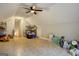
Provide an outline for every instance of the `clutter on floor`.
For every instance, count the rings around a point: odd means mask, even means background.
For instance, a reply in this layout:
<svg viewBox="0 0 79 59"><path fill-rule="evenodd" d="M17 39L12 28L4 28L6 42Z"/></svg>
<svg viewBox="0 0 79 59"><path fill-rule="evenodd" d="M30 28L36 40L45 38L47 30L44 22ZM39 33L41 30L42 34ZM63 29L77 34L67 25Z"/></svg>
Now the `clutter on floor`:
<svg viewBox="0 0 79 59"><path fill-rule="evenodd" d="M66 49L68 53L74 56L79 56L79 41L75 40L70 40L72 41L68 40L63 40L66 38L63 36L60 37L56 35L52 35L52 40L54 43L62 48Z"/></svg>
<svg viewBox="0 0 79 59"><path fill-rule="evenodd" d="M0 22L0 40L1 42L8 41L9 41L8 36L6 33L6 23L4 22Z"/></svg>
<svg viewBox="0 0 79 59"><path fill-rule="evenodd" d="M37 37L37 26L35 25L28 25L30 26L26 26L25 35L28 39L32 39Z"/></svg>
<svg viewBox="0 0 79 59"><path fill-rule="evenodd" d="M58 36L53 35L53 38L52 39L55 44L59 45L60 39L60 37Z"/></svg>

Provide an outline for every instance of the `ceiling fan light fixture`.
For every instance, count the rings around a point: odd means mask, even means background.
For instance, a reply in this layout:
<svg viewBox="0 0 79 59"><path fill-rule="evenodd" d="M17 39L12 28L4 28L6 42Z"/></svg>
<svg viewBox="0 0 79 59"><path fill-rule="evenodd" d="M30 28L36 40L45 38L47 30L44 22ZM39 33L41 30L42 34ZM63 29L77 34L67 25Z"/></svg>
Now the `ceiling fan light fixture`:
<svg viewBox="0 0 79 59"><path fill-rule="evenodd" d="M32 9L35 9L35 6L33 6Z"/></svg>
<svg viewBox="0 0 79 59"><path fill-rule="evenodd" d="M34 13L34 10L31 10L31 13Z"/></svg>

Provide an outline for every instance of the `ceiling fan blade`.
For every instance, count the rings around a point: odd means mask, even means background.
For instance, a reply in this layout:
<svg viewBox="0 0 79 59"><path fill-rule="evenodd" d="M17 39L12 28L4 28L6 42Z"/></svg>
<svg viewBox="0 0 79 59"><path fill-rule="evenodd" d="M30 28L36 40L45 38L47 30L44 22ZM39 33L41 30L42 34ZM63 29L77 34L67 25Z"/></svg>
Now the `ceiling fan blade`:
<svg viewBox="0 0 79 59"><path fill-rule="evenodd" d="M26 9L31 10L28 8L23 8Z"/></svg>
<svg viewBox="0 0 79 59"><path fill-rule="evenodd" d="M35 15L38 13L34 12Z"/></svg>
<svg viewBox="0 0 79 59"><path fill-rule="evenodd" d="M34 10L37 11L44 11L42 10Z"/></svg>
<svg viewBox="0 0 79 59"><path fill-rule="evenodd" d="M33 7L31 5L30 9L33 10Z"/></svg>
<svg viewBox="0 0 79 59"><path fill-rule="evenodd" d="M31 12L29 11L27 12L25 13L27 13Z"/></svg>

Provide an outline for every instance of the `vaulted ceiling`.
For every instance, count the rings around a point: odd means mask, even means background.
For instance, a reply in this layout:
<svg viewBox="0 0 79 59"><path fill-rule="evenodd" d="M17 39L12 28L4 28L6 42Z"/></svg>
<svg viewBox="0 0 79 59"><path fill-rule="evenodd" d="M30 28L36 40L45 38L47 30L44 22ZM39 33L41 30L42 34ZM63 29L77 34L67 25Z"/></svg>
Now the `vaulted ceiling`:
<svg viewBox="0 0 79 59"><path fill-rule="evenodd" d="M5 19L14 15L15 15L16 11L18 7L18 4L12 4L4 3L0 3L0 19L4 20Z"/></svg>
<svg viewBox="0 0 79 59"><path fill-rule="evenodd" d="M54 4L56 3L40 3L36 5L44 9L44 11L40 13L39 13L35 16L34 14L34 16L33 15L29 13L29 14L24 13L28 10L26 10L21 7L29 7L27 5L31 6L33 4L31 3L24 3L26 4L20 3L0 3L0 21L2 19L3 20L8 18L12 16L16 16L27 17L25 18L32 16L33 16L33 17L31 18L35 20L32 20L36 22L36 23L47 24L53 24L51 23L55 24L53 23L64 22L69 22L74 21L72 22L77 21L75 22L79 21L78 18L79 20L79 4L75 3L71 4L73 3L68 3L70 4L66 3L63 4L59 3Z"/></svg>
<svg viewBox="0 0 79 59"><path fill-rule="evenodd" d="M48 10L44 11L41 13L39 13L39 15L32 17L32 20L35 22L41 25L51 24L64 23L62 24L69 23L79 23L79 4L77 3L58 3L54 5ZM33 19L34 19L35 20L33 20ZM42 24L40 24L40 23L41 23Z"/></svg>
<svg viewBox="0 0 79 59"><path fill-rule="evenodd" d="M30 14L27 14L24 12L28 11L22 8L23 7L27 7L32 5L32 3L24 3L26 4L22 3L0 3L0 19L4 19L8 18L12 16L16 16L27 17L32 16L31 12ZM40 3L36 5L42 8L50 8L48 7L54 4L46 4L42 3L41 5Z"/></svg>

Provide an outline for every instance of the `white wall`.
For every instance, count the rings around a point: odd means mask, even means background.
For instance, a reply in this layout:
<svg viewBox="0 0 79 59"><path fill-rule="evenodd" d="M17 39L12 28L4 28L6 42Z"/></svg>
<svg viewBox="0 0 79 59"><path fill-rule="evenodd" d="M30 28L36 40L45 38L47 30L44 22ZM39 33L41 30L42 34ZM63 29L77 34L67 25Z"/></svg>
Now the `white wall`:
<svg viewBox="0 0 79 59"><path fill-rule="evenodd" d="M51 10L44 10L44 11L39 13L37 16L33 16L32 18L32 22L33 21L41 27L41 31L42 33L41 34L43 35L48 33L52 33L52 32L61 36L62 35L64 35L66 39L69 37L75 39L79 39L79 27L78 29L79 21L79 4L57 4L53 6L49 9Z"/></svg>
<svg viewBox="0 0 79 59"><path fill-rule="evenodd" d="M14 29L14 21L15 19L13 17L11 18L6 19L7 25L7 33L10 34L11 34Z"/></svg>
<svg viewBox="0 0 79 59"><path fill-rule="evenodd" d="M72 37L74 39L79 39L79 31L78 33L79 29L78 26L79 24L77 23L66 23L62 24L58 24L48 25L42 25L41 29L42 27L42 34L45 35L43 34L53 33L60 36L67 36L65 37L66 39L70 37L71 38Z"/></svg>

